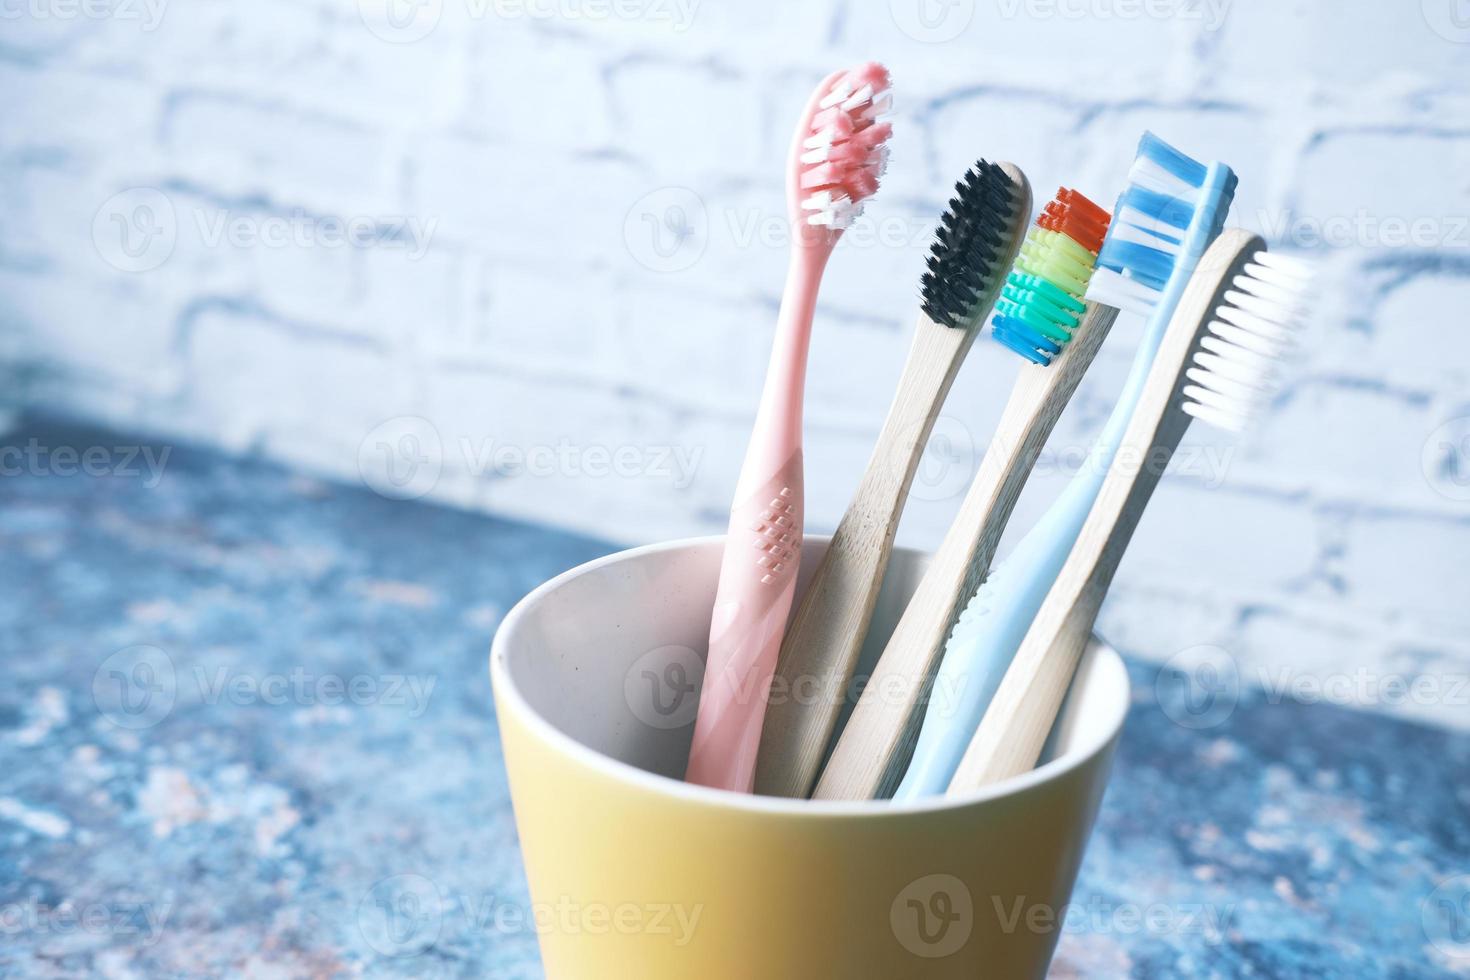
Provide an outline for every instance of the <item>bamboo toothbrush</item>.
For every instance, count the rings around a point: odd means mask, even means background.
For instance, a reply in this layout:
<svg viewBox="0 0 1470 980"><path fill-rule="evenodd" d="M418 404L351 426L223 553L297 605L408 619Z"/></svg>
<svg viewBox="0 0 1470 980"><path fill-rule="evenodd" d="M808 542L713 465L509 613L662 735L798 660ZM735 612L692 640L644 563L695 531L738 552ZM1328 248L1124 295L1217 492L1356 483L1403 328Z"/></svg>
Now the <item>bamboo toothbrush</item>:
<svg viewBox="0 0 1470 980"><path fill-rule="evenodd" d="M961 794L1031 769L1037 761L1090 636L1097 613L1149 498L1193 417L1233 430L1241 429L1273 389L1276 361L1287 349L1304 312L1308 274L1301 264L1269 255L1259 237L1232 228L1216 240L1185 289L1121 445L1076 544L1036 618L948 786L949 795Z"/></svg>
<svg viewBox="0 0 1470 980"><path fill-rule="evenodd" d="M1043 210L1007 277L993 325L994 338L1026 358L990 447L956 517L887 644L866 687L881 696L860 698L817 788L818 798L867 798L885 793L913 737L914 726L950 626L985 572L1014 503L1046 439L1111 327L1116 309L1086 305L1082 301L1110 216L1076 191L1063 188Z"/></svg>
<svg viewBox="0 0 1470 980"><path fill-rule="evenodd" d="M821 277L838 239L877 188L886 160L891 125L879 118L891 107L889 74L881 65L871 63L828 76L810 99L797 128L787 162L788 217L796 232L769 366L753 432L736 490L712 617L709 649L686 778L697 784L740 791L751 790L765 702L792 599L802 544L803 486L801 437L803 389L811 326Z"/></svg>
<svg viewBox="0 0 1470 980"><path fill-rule="evenodd" d="M988 577L970 601L955 628L945 656L931 685L940 694L964 688L971 677L998 677L1006 669L1072 547L1102 484L1108 460L1115 454L1184 285L1211 241L1219 234L1237 182L1229 168L1218 163L1206 167L1149 133L1144 133L1129 175L1130 183L1119 199L1086 294L1091 302L1150 315L1123 390L1086 463L1044 515ZM956 699L948 703L930 699L918 720L911 715L895 720L875 711L880 724L903 731L904 741L879 779L855 780L844 772L856 765L862 773L871 767L848 756L831 780L835 793L881 795L898 785L915 729L931 729L931 735L918 734L926 753L915 758L922 775L905 788L906 793L943 792L980 720L984 699ZM854 740L866 737L849 725ZM839 761L835 751L829 769Z"/></svg>
<svg viewBox="0 0 1470 980"><path fill-rule="evenodd" d="M777 669L784 690L806 695L773 700L767 709L756 770L755 791L759 794L805 798L809 793L835 725L875 605L908 491L938 412L965 357L998 296L1001 275L1015 257L1031 207L1030 187L1023 173L1012 164L981 160L955 185L955 194L941 219L920 285L922 305L900 384L862 480L798 606L781 648Z"/></svg>

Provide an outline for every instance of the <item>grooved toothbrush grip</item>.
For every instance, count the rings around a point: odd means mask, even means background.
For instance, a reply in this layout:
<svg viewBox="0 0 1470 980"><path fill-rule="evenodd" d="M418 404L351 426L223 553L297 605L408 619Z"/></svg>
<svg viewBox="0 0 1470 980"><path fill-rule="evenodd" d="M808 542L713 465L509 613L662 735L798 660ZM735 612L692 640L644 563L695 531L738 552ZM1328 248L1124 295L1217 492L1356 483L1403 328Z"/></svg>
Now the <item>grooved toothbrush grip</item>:
<svg viewBox="0 0 1470 980"><path fill-rule="evenodd" d="M946 643L927 702L910 764L894 798L907 801L944 793L1032 620L1064 562L1076 532L1060 522L1051 524L1052 534L1030 534L1006 560L996 565L990 577L972 597Z"/></svg>
<svg viewBox="0 0 1470 980"><path fill-rule="evenodd" d="M799 449L766 482L732 509L712 618L709 647L686 779L701 785L750 793L770 685L792 601L801 554L803 528L802 457Z"/></svg>

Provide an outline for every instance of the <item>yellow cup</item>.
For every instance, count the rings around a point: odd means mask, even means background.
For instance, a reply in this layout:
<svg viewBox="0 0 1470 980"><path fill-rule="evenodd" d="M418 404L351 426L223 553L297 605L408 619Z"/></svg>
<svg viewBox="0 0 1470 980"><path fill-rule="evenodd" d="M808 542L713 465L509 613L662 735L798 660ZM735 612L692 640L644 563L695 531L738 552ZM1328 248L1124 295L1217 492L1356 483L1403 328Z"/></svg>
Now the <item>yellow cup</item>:
<svg viewBox="0 0 1470 980"><path fill-rule="evenodd" d="M665 543L622 552L571 570L533 591L508 614L493 643L491 670L502 742L546 975L553 980L770 980L1043 977L1054 949L1130 699L1126 671L1116 652L1095 642L1082 663L1042 765L1030 773L964 797L901 805L882 801L830 803L746 796L679 782L685 764L722 547L719 537ZM865 664L874 661L920 576L926 559L915 551L895 550L863 655ZM803 550L803 572L813 571L828 542L809 537Z"/></svg>

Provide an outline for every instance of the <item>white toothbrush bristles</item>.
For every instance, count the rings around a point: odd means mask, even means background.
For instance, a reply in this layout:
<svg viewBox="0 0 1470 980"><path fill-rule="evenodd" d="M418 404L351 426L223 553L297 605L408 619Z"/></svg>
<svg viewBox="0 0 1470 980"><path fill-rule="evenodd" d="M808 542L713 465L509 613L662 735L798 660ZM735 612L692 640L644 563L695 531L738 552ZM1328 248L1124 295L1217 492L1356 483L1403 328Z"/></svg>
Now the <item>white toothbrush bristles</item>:
<svg viewBox="0 0 1470 980"><path fill-rule="evenodd" d="M1292 349L1292 340L1305 319L1312 269L1305 263L1258 250L1227 288L1186 373L1183 410L1193 417L1233 432L1242 430L1275 393L1279 379L1281 358Z"/></svg>

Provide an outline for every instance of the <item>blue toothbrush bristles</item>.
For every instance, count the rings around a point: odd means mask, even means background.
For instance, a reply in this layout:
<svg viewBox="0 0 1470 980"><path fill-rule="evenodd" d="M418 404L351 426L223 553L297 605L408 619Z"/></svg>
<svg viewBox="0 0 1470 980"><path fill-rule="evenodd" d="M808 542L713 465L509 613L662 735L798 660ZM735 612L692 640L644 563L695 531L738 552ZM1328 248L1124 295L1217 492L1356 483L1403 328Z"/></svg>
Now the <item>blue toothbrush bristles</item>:
<svg viewBox="0 0 1470 980"><path fill-rule="evenodd" d="M1172 277L1189 274L1208 243L1219 233L1233 198L1236 179L1228 167L1208 167L1182 153L1147 131L1140 140L1137 156L1129 172L1129 185L1119 198L1112 223L1098 256L1097 268L1086 294L1089 300L1144 314L1151 313Z"/></svg>
<svg viewBox="0 0 1470 980"><path fill-rule="evenodd" d="M1155 162L1160 167L1187 183L1196 187L1203 183L1207 170L1206 166L1182 153L1152 133L1146 131L1140 139L1138 154Z"/></svg>
<svg viewBox="0 0 1470 980"><path fill-rule="evenodd" d="M1049 365L1053 356L1061 352L1061 346L1045 337L1018 319L1005 317L996 317L992 323L992 335L995 340L1034 363L1042 365Z"/></svg>

